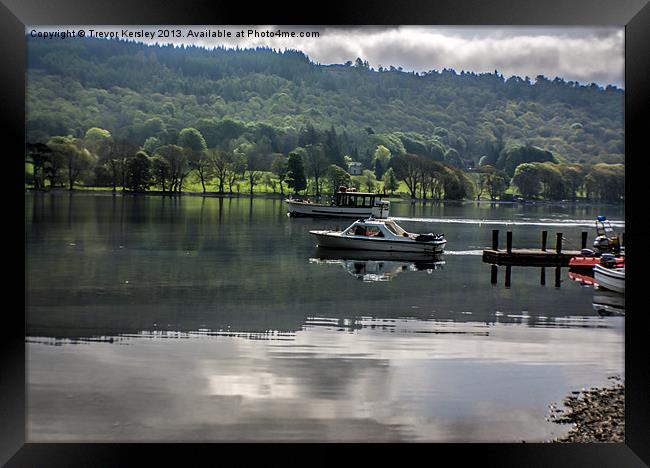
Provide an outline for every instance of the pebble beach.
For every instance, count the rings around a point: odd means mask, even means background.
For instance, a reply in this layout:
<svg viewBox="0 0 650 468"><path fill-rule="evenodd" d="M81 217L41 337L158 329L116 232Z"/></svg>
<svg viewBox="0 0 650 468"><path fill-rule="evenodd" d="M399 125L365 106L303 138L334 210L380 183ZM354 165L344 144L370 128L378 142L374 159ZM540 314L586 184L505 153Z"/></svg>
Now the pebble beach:
<svg viewBox="0 0 650 468"><path fill-rule="evenodd" d="M552 441L560 443L624 442L625 438L625 388L623 383L616 383L611 387L595 387L573 392L563 400L564 409L559 408L554 405L550 405L550 420L559 424L573 424L568 434Z"/></svg>

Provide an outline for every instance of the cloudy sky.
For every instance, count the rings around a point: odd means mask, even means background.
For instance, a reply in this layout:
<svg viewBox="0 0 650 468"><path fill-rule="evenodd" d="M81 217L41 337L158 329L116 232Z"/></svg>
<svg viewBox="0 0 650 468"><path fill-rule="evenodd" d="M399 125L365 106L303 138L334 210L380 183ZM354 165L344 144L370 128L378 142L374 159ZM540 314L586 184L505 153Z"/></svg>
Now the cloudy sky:
<svg viewBox="0 0 650 468"><path fill-rule="evenodd" d="M266 46L283 50L287 48L302 50L315 62L323 64L342 63L359 57L368 61L371 67L388 66L402 67L409 71L424 71L452 68L458 71L492 72L496 69L507 77L513 75L534 77L541 74L551 78L558 76L583 83L613 84L624 88L624 29L613 27L424 27L338 27L316 26L305 27L281 26L213 26L143 26L127 26L130 31L156 31L160 28L181 30L184 37L172 39L135 39L147 43L195 44L210 48L218 46L247 47ZM306 38L252 37L236 38L235 32L251 29L261 33L268 31L319 31L319 37ZM187 38L188 29L200 32L208 29L212 31L229 30L234 37L202 39ZM121 32L122 26L86 26L58 26L62 30L69 28L79 28ZM47 29L57 31L57 27Z"/></svg>

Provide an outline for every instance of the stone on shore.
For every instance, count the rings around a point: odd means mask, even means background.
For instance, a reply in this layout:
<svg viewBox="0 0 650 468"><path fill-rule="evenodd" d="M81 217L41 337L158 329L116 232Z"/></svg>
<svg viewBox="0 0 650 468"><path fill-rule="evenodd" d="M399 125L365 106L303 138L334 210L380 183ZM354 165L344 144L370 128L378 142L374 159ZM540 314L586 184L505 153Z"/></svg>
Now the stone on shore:
<svg viewBox="0 0 650 468"><path fill-rule="evenodd" d="M552 404L549 419L559 424L574 424L566 436L553 440L553 442L566 442L570 443L579 442L624 442L625 423L624 416L625 403L624 392L624 384L616 384L612 387L592 388L573 393L564 399L563 403L567 409L558 410Z"/></svg>

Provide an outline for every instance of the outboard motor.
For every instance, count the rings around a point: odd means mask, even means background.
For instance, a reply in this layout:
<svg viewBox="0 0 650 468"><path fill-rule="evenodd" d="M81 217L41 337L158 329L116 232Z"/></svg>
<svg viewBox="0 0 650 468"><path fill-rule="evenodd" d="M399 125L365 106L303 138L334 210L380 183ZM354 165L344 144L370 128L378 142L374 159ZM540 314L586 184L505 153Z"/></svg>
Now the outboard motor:
<svg viewBox="0 0 650 468"><path fill-rule="evenodd" d="M416 236L415 240L418 241L424 242L435 241L440 241L444 239L444 233L430 233L426 234L420 234Z"/></svg>
<svg viewBox="0 0 650 468"><path fill-rule="evenodd" d="M603 253L601 256L601 260L600 264L605 267L607 268L611 268L615 266L616 262L616 256L610 253Z"/></svg>
<svg viewBox="0 0 650 468"><path fill-rule="evenodd" d="M373 217L377 219L384 219L388 218L390 206L390 202L385 200L379 200L375 201L374 205L371 210Z"/></svg>

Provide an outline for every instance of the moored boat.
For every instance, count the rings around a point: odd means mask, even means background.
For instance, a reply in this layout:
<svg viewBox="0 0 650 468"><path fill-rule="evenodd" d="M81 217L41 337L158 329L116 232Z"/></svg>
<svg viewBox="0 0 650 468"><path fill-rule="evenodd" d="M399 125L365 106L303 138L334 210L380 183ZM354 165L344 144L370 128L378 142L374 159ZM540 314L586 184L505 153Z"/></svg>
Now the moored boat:
<svg viewBox="0 0 650 468"><path fill-rule="evenodd" d="M595 266L601 264L601 257L597 256L577 256L570 259L569 263L569 267L573 269L578 269L583 268L591 270ZM625 258L621 256L613 258L616 265L622 266L624 264Z"/></svg>
<svg viewBox="0 0 650 468"><path fill-rule="evenodd" d="M357 219L364 217L373 217L377 219L387 218L389 214L390 202L385 200L379 199L379 194L364 192L358 192L353 189L349 189L345 187L341 187L330 204L319 203L306 199L289 198L285 200L288 206L288 212L290 216L329 217L349 217Z"/></svg>
<svg viewBox="0 0 650 468"><path fill-rule="evenodd" d="M596 265L594 268L594 279L598 286L602 288L621 293L625 293L625 268L606 268L601 265Z"/></svg>
<svg viewBox="0 0 650 468"><path fill-rule="evenodd" d="M571 280L578 282L583 285L592 286L596 285L593 275L593 269L590 273L588 270L580 270L576 271L569 270L568 275Z"/></svg>
<svg viewBox="0 0 650 468"><path fill-rule="evenodd" d="M428 254L442 253L447 242L443 234L420 234L410 233L401 228L393 219L359 219L343 231L323 230L313 230L309 232L316 237L318 246L328 248L404 252L416 252Z"/></svg>

